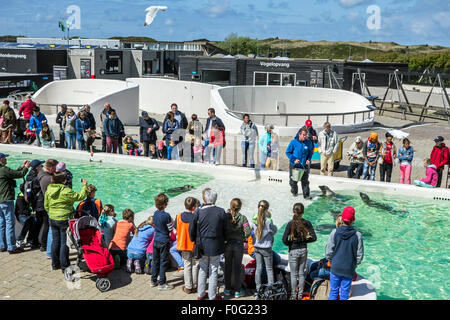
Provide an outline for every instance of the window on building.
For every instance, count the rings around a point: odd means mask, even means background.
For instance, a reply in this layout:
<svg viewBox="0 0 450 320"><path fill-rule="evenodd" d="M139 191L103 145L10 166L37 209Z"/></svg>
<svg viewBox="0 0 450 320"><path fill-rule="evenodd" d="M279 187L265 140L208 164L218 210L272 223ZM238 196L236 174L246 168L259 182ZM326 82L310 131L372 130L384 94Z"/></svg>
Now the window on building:
<svg viewBox="0 0 450 320"><path fill-rule="evenodd" d="M279 86L281 83L281 74L277 73L269 73L268 78L268 85L271 86Z"/></svg>
<svg viewBox="0 0 450 320"><path fill-rule="evenodd" d="M254 85L257 86L266 86L267 84L267 73L255 72L254 79Z"/></svg>
<svg viewBox="0 0 450 320"><path fill-rule="evenodd" d="M201 78L203 83L223 83L230 84L230 76L231 72L228 70L202 70L202 76Z"/></svg>
<svg viewBox="0 0 450 320"><path fill-rule="evenodd" d="M294 74L282 74L282 85L285 86L295 86L296 75Z"/></svg>
<svg viewBox="0 0 450 320"><path fill-rule="evenodd" d="M152 67L153 61L151 60L145 60L144 63L144 74L150 74L154 73L152 71Z"/></svg>
<svg viewBox="0 0 450 320"><path fill-rule="evenodd" d="M106 73L122 73L122 52L107 52L106 55Z"/></svg>
<svg viewBox="0 0 450 320"><path fill-rule="evenodd" d="M90 78L91 76L91 60L89 59L80 59L80 78L83 79Z"/></svg>

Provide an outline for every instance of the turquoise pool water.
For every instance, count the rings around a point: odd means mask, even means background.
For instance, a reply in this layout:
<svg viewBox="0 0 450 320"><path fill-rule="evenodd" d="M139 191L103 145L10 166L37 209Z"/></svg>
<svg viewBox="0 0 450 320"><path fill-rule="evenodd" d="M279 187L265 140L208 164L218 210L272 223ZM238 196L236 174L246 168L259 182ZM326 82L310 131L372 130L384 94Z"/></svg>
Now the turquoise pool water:
<svg viewBox="0 0 450 320"><path fill-rule="evenodd" d="M309 256L319 258L325 257L325 247L330 232L334 226L334 219L330 211L342 211L348 204L356 208L356 219L355 226L363 235L365 252L362 264L357 268L357 272L370 280L376 286L378 299L410 299L419 300L438 299L446 300L450 298L449 259L450 238L449 217L450 211L448 202L442 201L438 202L426 201L419 198L396 197L370 193L371 199L390 206L394 211L389 211L367 206L356 193L341 193L347 197L341 201L320 197L305 210L304 218L312 222L317 234L317 241L308 245ZM282 243L281 238L285 229L285 224L276 235L275 250L282 253L287 253L287 247Z"/></svg>
<svg viewBox="0 0 450 320"><path fill-rule="evenodd" d="M116 213L120 219L123 210L128 208L132 210L136 213L148 209L154 205L154 198L158 193L163 192L169 189L183 186L188 184L197 187L213 179L205 174L195 174L184 171L171 171L145 168L106 163L82 161L63 158L58 158L57 161L65 161L67 169L73 173L73 189L79 192L81 189L81 179L85 178L89 184L95 185L98 190L96 194L96 198L101 199L103 204L114 204ZM9 153L8 164L9 167L15 169L26 159L30 159L30 155L26 155ZM166 192L170 198L180 194L182 192ZM36 159L46 160L46 157L32 156L31 160ZM21 180L17 180L17 185L19 186Z"/></svg>

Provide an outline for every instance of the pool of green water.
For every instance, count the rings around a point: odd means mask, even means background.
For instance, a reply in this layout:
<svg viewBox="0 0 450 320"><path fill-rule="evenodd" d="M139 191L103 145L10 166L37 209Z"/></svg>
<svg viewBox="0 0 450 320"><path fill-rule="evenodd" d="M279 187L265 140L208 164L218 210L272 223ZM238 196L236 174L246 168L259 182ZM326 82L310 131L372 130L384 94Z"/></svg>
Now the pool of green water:
<svg viewBox="0 0 450 320"><path fill-rule="evenodd" d="M362 232L365 252L362 264L357 268L357 272L371 281L376 289L378 299L388 300L411 299L418 300L439 299L446 300L450 298L450 283L449 276L450 254L449 217L450 211L448 203L441 201L435 202L421 199L370 193L371 199L383 204L389 205L391 210L370 207L361 200L359 193L341 193L347 197L340 201L320 197L305 210L304 218L312 222L317 235L317 241L308 245L308 255L319 259L325 256L325 247L330 233L334 226L334 219L330 211L342 211L346 206L351 205L356 209L356 215L355 228ZM285 228L285 224L277 233L274 248L277 252L284 253L289 252L281 240Z"/></svg>
<svg viewBox="0 0 450 320"><path fill-rule="evenodd" d="M111 204L115 206L115 210L119 219L123 210L128 208L132 210L136 213L148 209L154 205L154 198L159 192L164 192L171 198L183 193L181 192L166 192L168 189L181 187L185 185L190 185L197 187L213 179L213 178L205 174L195 174L185 171L171 171L159 169L151 169L133 166L97 162L79 161L71 159L62 158L58 158L57 161L65 161L67 169L71 171L73 175L73 189L78 192L81 190L81 179L85 178L89 184L92 184L97 187L96 198L101 200L103 204ZM35 159L44 160L47 158L34 155L28 155L9 153L8 164L9 167L15 169L25 160L31 160ZM17 179L17 187L21 182Z"/></svg>

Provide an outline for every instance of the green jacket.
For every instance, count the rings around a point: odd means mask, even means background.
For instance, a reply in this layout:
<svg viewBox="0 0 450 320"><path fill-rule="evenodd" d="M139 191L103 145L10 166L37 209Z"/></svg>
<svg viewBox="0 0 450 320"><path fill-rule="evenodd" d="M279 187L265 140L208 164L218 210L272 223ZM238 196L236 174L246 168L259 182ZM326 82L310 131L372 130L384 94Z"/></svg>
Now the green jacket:
<svg viewBox="0 0 450 320"><path fill-rule="evenodd" d="M15 179L23 178L26 174L28 170L26 167L20 168L16 170L13 170L4 165L0 164L0 203L11 200L15 200L15 190L16 184Z"/></svg>
<svg viewBox="0 0 450 320"><path fill-rule="evenodd" d="M50 219L55 220L68 220L70 213L74 210L73 207L74 203L84 200L87 196L87 185L83 185L80 193L74 191L70 188L61 184L50 184L47 189L45 194L44 205L45 210L48 212Z"/></svg>
<svg viewBox="0 0 450 320"><path fill-rule="evenodd" d="M250 236L251 230L250 226L246 217L240 213L237 214L235 218L236 222L235 224L231 223L232 219L231 213L227 213L227 217L229 218L230 222L230 228L229 232L226 237L227 241L233 240L238 241L244 242Z"/></svg>

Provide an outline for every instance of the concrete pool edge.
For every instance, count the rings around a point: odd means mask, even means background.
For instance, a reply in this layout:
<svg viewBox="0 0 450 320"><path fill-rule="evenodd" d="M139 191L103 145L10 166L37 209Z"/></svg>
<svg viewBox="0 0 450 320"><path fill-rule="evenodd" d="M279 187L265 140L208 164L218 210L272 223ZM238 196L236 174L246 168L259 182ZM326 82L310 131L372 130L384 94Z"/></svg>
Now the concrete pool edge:
<svg viewBox="0 0 450 320"><path fill-rule="evenodd" d="M243 181L257 181L278 186L282 185L286 188L289 188L289 173L284 171L270 171L223 165L218 166L195 163L176 161L163 161L125 155L98 153L94 154L94 161L100 161L111 164L126 164L141 167L161 169L189 171L195 173L206 174L218 179L222 178ZM423 188L412 185L408 185L375 181L367 181L337 177L332 177L316 175L310 175L310 185L311 189L317 189L321 185L326 185L333 190L354 190L370 192L378 192L384 194L393 194L410 197L417 197L439 201L450 201L450 190L443 188ZM89 153L85 151L61 149L47 149L25 145L10 145L0 144L0 151L4 153L12 152L27 153L43 156L56 158L59 156L81 160L89 161L91 158Z"/></svg>

